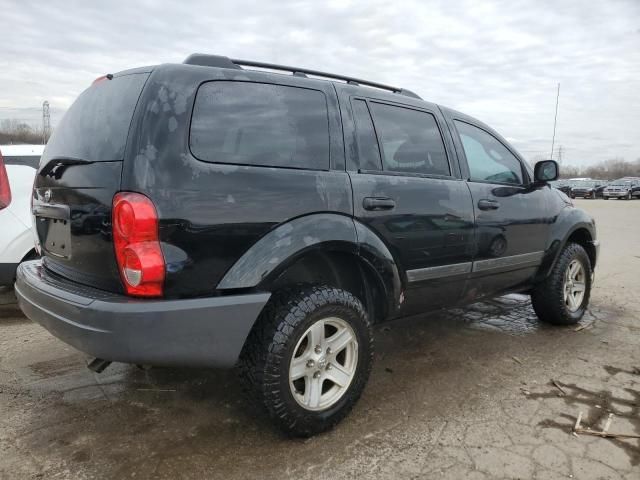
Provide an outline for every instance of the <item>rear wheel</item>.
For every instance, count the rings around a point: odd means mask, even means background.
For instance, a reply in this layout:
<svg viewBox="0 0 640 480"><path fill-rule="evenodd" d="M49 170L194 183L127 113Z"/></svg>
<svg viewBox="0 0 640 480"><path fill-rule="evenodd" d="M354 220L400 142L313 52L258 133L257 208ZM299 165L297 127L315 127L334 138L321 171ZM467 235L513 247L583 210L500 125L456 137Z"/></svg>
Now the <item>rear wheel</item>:
<svg viewBox="0 0 640 480"><path fill-rule="evenodd" d="M373 336L368 318L361 301L347 291L325 286L311 286L285 290L274 295L266 307L249 337L243 350L239 365L241 377L252 399L261 404L278 427L290 435L307 437L330 429L345 417L358 400L367 382L373 359Z"/></svg>
<svg viewBox="0 0 640 480"><path fill-rule="evenodd" d="M569 325L577 323L585 313L589 301L592 279L592 270L590 260L585 250L581 245L574 243L569 243L562 251L552 271L546 279L534 289L531 295L533 307L537 315L542 321L558 325Z"/></svg>

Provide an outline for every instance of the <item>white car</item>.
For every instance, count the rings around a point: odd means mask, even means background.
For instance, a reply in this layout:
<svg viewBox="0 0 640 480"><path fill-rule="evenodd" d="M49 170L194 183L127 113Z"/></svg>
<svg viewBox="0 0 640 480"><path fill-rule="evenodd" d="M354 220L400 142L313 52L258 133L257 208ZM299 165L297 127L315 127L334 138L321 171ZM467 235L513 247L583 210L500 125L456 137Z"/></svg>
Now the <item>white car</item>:
<svg viewBox="0 0 640 480"><path fill-rule="evenodd" d="M0 286L13 284L17 267L20 262L37 256L31 226L32 221L30 209L32 188L39 161L44 149L44 145L0 145Z"/></svg>

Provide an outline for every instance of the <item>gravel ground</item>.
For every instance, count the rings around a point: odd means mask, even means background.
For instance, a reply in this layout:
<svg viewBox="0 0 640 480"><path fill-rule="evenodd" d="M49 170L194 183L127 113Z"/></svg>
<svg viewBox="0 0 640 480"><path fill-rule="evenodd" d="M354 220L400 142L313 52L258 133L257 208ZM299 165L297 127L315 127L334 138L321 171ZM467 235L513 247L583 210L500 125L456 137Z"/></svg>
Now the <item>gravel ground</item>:
<svg viewBox="0 0 640 480"><path fill-rule="evenodd" d="M577 327L555 328L539 324L526 297L514 295L456 310L414 317L385 325L377 329L377 359L367 390L351 415L332 432L307 440L287 440L243 402L233 372L180 369L143 369L116 363L98 376L84 367L86 358L23 317L16 308L12 292L0 292L0 478L255 478L266 479L419 478L470 479L515 478L519 479L640 479L640 441L572 435L572 427L579 412L583 412L583 425L599 429L613 412L610 432L640 435L640 220L640 201L577 200L597 221L602 247L590 312Z"/></svg>

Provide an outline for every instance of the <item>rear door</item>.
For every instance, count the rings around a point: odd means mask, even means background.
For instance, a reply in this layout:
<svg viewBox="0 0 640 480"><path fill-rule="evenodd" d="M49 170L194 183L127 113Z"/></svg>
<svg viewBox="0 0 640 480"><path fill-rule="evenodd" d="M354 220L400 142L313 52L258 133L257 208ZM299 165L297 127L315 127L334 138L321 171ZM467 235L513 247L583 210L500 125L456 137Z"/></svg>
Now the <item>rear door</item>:
<svg viewBox="0 0 640 480"><path fill-rule="evenodd" d="M404 273L406 282L405 303L402 314L410 314L457 302L460 298L467 275L471 268L473 244L473 212L469 190L458 176L445 126L437 109L425 105L419 107L399 104L377 98L367 98L345 95L341 103L345 118L354 117L353 125L345 121L345 142L350 153L348 168L353 187L355 217L374 231L387 245Z"/></svg>
<svg viewBox="0 0 640 480"><path fill-rule="evenodd" d="M81 283L112 291L120 291L121 287L111 237L111 206L113 197L120 187L123 159L132 117L139 97L148 76L147 71L102 78L84 91L69 109L55 130L42 156L36 177L33 198L34 225L42 252L44 265L56 273Z"/></svg>
<svg viewBox="0 0 640 480"><path fill-rule="evenodd" d="M466 116L452 116L451 122L463 173L468 180L467 184L471 192L475 213L476 245L472 271L465 294L467 301L508 290L527 286L542 260L548 237L551 221L547 201L548 187L533 184L530 170L505 141L485 126Z"/></svg>

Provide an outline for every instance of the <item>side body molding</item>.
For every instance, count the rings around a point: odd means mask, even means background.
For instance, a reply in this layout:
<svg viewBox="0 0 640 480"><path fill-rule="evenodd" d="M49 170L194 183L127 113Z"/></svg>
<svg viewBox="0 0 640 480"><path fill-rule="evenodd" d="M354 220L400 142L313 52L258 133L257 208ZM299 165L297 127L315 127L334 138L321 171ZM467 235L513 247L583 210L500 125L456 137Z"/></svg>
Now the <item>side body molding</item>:
<svg viewBox="0 0 640 480"><path fill-rule="evenodd" d="M397 265L392 255L384 243L369 228L347 216L329 213L319 213L297 218L281 225L268 233L252 246L227 272L217 286L218 289L237 289L257 287L268 277L275 272L280 272L313 249L320 249L347 252L357 255L383 283L389 308L388 313L392 314L400 304L402 285Z"/></svg>

